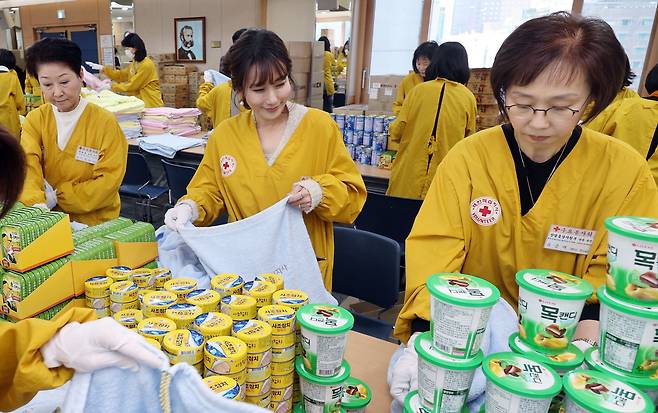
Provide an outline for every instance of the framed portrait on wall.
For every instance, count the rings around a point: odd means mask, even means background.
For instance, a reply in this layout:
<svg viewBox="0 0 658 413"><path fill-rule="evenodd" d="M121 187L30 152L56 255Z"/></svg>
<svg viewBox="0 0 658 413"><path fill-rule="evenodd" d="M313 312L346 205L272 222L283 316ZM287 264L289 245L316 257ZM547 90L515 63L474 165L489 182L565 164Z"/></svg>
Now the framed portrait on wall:
<svg viewBox="0 0 658 413"><path fill-rule="evenodd" d="M190 17L188 18L174 18L174 28L176 55L176 61L183 63L206 63L205 33L205 17Z"/></svg>

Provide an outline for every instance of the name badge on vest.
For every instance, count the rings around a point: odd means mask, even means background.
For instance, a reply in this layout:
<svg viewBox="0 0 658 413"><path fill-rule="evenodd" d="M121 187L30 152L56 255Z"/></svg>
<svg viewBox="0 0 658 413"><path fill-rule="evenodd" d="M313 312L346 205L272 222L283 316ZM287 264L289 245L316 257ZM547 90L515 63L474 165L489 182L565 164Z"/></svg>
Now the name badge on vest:
<svg viewBox="0 0 658 413"><path fill-rule="evenodd" d="M553 224L550 228L544 244L544 248L559 251L571 253L587 255L590 251L597 231Z"/></svg>
<svg viewBox="0 0 658 413"><path fill-rule="evenodd" d="M75 159L82 162L88 163L94 165L98 162L100 155L100 151L96 149L82 146L79 145L76 150Z"/></svg>

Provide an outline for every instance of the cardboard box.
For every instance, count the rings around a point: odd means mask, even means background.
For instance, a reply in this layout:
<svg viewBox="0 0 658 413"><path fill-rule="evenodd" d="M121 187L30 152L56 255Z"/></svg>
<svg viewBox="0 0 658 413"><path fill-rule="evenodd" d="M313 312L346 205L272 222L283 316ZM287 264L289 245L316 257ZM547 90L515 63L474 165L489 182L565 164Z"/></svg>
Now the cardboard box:
<svg viewBox="0 0 658 413"><path fill-rule="evenodd" d="M476 102L479 105L497 105L497 102L493 94L475 94Z"/></svg>
<svg viewBox="0 0 658 413"><path fill-rule="evenodd" d="M151 56L150 57L153 62L157 64L158 63L174 63L175 61L175 54L173 53L167 53L165 54L155 54Z"/></svg>
<svg viewBox="0 0 658 413"><path fill-rule="evenodd" d="M194 65L185 65L185 68L186 74L194 73L198 72L198 68Z"/></svg>
<svg viewBox="0 0 658 413"><path fill-rule="evenodd" d="M313 50L312 43L316 43L318 42L296 41L287 41L286 44L290 58L311 58L313 55Z"/></svg>
<svg viewBox="0 0 658 413"><path fill-rule="evenodd" d="M296 98L306 98L309 93L309 73L292 73L291 75L294 80L296 86L295 95Z"/></svg>
<svg viewBox="0 0 658 413"><path fill-rule="evenodd" d="M160 83L160 89L162 94L187 94L189 90L189 86L186 84L164 83Z"/></svg>
<svg viewBox="0 0 658 413"><path fill-rule="evenodd" d="M324 59L323 57L317 58L315 57L311 59L310 66L310 71L313 72L323 72L324 70Z"/></svg>
<svg viewBox="0 0 658 413"><path fill-rule="evenodd" d="M163 68L163 73L166 75L186 75L187 73L186 67L183 65L168 65Z"/></svg>
<svg viewBox="0 0 658 413"><path fill-rule="evenodd" d="M293 57L295 58L291 58L292 62L292 72L298 72L296 73L305 72L310 72L311 70L311 57L303 58Z"/></svg>
<svg viewBox="0 0 658 413"><path fill-rule="evenodd" d="M324 42L318 41L314 41L316 42L310 42L312 43L311 48L312 46L312 57L315 58L322 58L324 55Z"/></svg>

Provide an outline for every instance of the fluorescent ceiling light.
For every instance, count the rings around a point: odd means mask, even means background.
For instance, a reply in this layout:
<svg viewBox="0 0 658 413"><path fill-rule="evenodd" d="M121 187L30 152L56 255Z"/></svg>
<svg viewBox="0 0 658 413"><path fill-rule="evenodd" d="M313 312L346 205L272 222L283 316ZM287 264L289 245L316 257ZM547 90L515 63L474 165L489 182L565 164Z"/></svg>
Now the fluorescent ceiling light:
<svg viewBox="0 0 658 413"><path fill-rule="evenodd" d="M0 3L0 8L10 8L37 5L56 3L71 2L75 0L2 0Z"/></svg>
<svg viewBox="0 0 658 413"><path fill-rule="evenodd" d="M124 17L120 16L115 19L119 20L122 20L123 18Z"/></svg>

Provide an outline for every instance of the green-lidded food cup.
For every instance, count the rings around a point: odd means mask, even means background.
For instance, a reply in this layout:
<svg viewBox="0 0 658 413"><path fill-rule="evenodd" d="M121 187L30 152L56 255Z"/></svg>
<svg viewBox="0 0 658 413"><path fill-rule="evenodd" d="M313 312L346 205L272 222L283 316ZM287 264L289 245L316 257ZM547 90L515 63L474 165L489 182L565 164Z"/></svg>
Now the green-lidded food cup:
<svg viewBox="0 0 658 413"><path fill-rule="evenodd" d="M364 413L368 404L369 404L372 398L372 394L368 385L361 380L354 377L349 377L344 384L344 391L341 403L342 408L345 409L345 413Z"/></svg>
<svg viewBox="0 0 658 413"><path fill-rule="evenodd" d="M513 333L508 340L508 344L513 352L522 355L530 354L547 366L552 368L561 376L575 369L580 368L584 360L584 353L576 346L570 343L567 348L560 353L552 354L546 354L536 351L521 340L518 333Z"/></svg>
<svg viewBox="0 0 658 413"><path fill-rule="evenodd" d="M300 380L301 392L303 396L303 403L306 410L328 412L332 413L338 411L340 407L345 386L345 381L350 377L350 367L347 361L343 360L340 368L335 376L329 377L320 377L314 374L305 367L303 358L298 357L295 362L295 369L299 376ZM322 410L317 409L321 406Z"/></svg>

